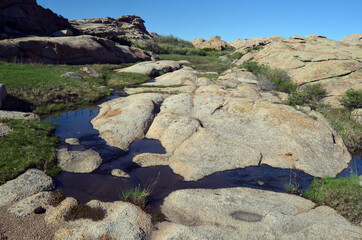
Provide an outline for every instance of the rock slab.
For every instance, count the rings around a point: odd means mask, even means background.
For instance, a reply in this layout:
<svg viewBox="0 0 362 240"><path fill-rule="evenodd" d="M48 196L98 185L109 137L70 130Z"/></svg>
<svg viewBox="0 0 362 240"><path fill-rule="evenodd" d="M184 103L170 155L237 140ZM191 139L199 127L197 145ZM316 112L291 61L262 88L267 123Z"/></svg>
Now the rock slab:
<svg viewBox="0 0 362 240"><path fill-rule="evenodd" d="M88 149L84 151L68 151L68 149L64 148L62 149L57 150L58 164L63 170L68 172L83 173L87 173L91 172L96 169L101 165L102 161L102 159L99 154L95 151L91 149Z"/></svg>

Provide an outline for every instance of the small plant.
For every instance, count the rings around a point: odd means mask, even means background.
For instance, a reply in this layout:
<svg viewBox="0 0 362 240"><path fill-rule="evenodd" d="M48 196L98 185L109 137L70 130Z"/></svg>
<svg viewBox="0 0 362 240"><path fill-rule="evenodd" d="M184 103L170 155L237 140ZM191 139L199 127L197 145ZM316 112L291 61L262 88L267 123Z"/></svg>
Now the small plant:
<svg viewBox="0 0 362 240"><path fill-rule="evenodd" d="M50 206L51 205L55 207L57 207L62 201L66 199L66 197L63 193L59 192L53 192L52 195L50 202Z"/></svg>
<svg viewBox="0 0 362 240"><path fill-rule="evenodd" d="M234 60L242 58L245 54L241 52L236 52L231 55L231 59Z"/></svg>
<svg viewBox="0 0 362 240"><path fill-rule="evenodd" d="M291 92L293 93L289 94L287 101L287 104L292 106L299 105L303 105L307 103L308 101L308 94L304 92Z"/></svg>
<svg viewBox="0 0 362 240"><path fill-rule="evenodd" d="M318 104L321 99L325 97L326 93L326 91L320 83L312 85L307 85L301 88L301 90L296 92L292 92L288 97L287 102L287 104L292 106L299 105L309 105L312 109L316 109Z"/></svg>
<svg viewBox="0 0 362 240"><path fill-rule="evenodd" d="M299 186L300 188L299 184L295 184L287 183L289 184L285 185L285 189L286 193L297 195L301 194L300 193Z"/></svg>
<svg viewBox="0 0 362 240"><path fill-rule="evenodd" d="M344 106L348 109L361 108L362 106L362 89L356 90L352 89L347 90L344 96L338 100L342 103L343 107Z"/></svg>
<svg viewBox="0 0 362 240"><path fill-rule="evenodd" d="M353 223L358 224L362 221L362 206L361 202L362 196L362 187L359 183L359 179L356 175L352 175L347 178L327 178L313 181L310 187L304 194L305 197L315 202L319 205L327 205L335 209L342 215L346 218Z"/></svg>
<svg viewBox="0 0 362 240"><path fill-rule="evenodd" d="M94 221L98 221L103 219L104 218L106 213L105 210L99 207L95 208L93 208L87 205L82 204L73 207L66 213L65 217L65 221L73 221L79 219L90 219Z"/></svg>

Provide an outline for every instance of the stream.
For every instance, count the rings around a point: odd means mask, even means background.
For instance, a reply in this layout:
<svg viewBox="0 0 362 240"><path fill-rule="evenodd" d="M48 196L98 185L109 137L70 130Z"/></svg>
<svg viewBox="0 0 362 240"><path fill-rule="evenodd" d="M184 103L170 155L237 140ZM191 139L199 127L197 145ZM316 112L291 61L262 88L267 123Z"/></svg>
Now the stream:
<svg viewBox="0 0 362 240"><path fill-rule="evenodd" d="M120 200L121 192L137 187L148 189L152 184L156 183L150 195L150 205L158 212L164 198L174 191L181 189L200 188L211 189L237 187L247 187L280 192L285 192L285 186L290 183L302 190L307 189L314 177L301 171L276 168L264 165L224 171L215 173L197 181L183 181L182 177L176 174L167 166L141 167L132 161L133 156L143 153L165 153L165 149L158 140L150 139L141 139L131 144L129 153L114 147L108 146L104 140L99 137L98 131L94 129L90 121L99 113L99 107L93 107L68 112L44 119L58 125L55 134L61 138L58 148L67 148L71 150L85 150L90 148L98 152L103 160L102 166L90 173L75 173L63 172L55 179L57 190L68 196L76 198L79 203L86 203L93 199L109 202ZM361 175L362 161L362 154L356 154L346 170L341 172L338 177L348 177L352 172ZM121 178L112 176L111 171L116 168L121 169L129 174L132 178ZM72 146L65 143L66 138L76 138L80 140L81 146ZM111 97L106 98L101 102L124 96L123 91L115 91Z"/></svg>

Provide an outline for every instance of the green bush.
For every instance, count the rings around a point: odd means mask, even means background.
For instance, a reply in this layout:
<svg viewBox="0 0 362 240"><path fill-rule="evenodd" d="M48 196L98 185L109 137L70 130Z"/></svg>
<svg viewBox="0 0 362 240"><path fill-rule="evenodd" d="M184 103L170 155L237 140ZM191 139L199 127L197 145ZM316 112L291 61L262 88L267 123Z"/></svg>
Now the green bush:
<svg viewBox="0 0 362 240"><path fill-rule="evenodd" d="M121 193L123 194L120 195L120 199L124 201L129 202L138 206L144 209L148 201L148 196L151 194L147 191L145 190L141 190L138 186L137 188L128 190Z"/></svg>
<svg viewBox="0 0 362 240"><path fill-rule="evenodd" d="M314 180L308 190L304 194L305 197L315 202L319 205L327 205L335 209L342 215L346 218L353 223L358 224L362 221L362 206L361 202L362 196L362 187L359 183L359 178L355 175L353 175L348 178L327 178L319 180Z"/></svg>
<svg viewBox="0 0 362 240"><path fill-rule="evenodd" d="M245 54L241 52L236 52L231 55L231 59L234 60L242 58Z"/></svg>
<svg viewBox="0 0 362 240"><path fill-rule="evenodd" d="M302 87L302 91L308 94L309 101L313 102L317 102L324 98L326 95L326 91L323 87L322 84L318 83L316 84L310 85L306 85Z"/></svg>
<svg viewBox="0 0 362 240"><path fill-rule="evenodd" d="M317 108L317 105L320 100L325 97L327 91L323 88L322 84L318 83L318 84L311 85L307 85L301 88L301 91L293 92L288 96L287 104L294 106L297 105L306 105L308 104L313 109Z"/></svg>
<svg viewBox="0 0 362 240"><path fill-rule="evenodd" d="M303 92L291 92L293 93L289 94L287 101L287 104L292 106L299 105L303 105L307 103L308 95L307 93Z"/></svg>
<svg viewBox="0 0 362 240"><path fill-rule="evenodd" d="M347 90L344 96L338 100L345 106L345 107L349 109L360 108L362 107L362 89L358 90L355 90L351 88L352 89Z"/></svg>

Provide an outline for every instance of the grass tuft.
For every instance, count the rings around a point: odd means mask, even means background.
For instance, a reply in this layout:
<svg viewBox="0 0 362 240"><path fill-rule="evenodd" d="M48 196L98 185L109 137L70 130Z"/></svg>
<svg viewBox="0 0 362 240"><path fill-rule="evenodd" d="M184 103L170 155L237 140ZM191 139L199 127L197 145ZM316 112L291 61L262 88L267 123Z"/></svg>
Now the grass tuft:
<svg viewBox="0 0 362 240"><path fill-rule="evenodd" d="M59 192L53 192L52 195L50 202L50 205L54 206L52 207L57 207L62 201L66 199L66 197L63 193Z"/></svg>
<svg viewBox="0 0 362 240"><path fill-rule="evenodd" d="M99 207L95 208L93 208L87 205L82 204L73 207L66 213L65 217L65 221L74 221L78 219L90 219L94 221L98 221L104 219L106 213L105 210Z"/></svg>

